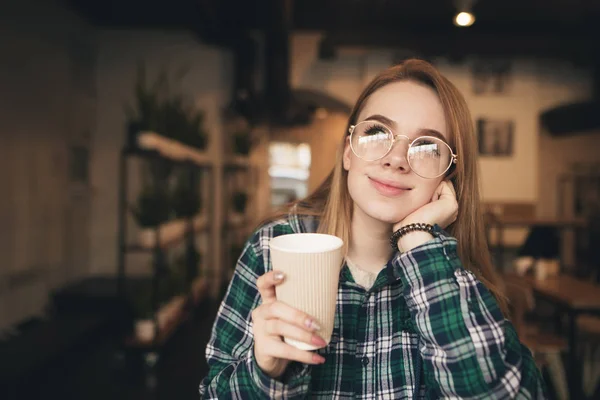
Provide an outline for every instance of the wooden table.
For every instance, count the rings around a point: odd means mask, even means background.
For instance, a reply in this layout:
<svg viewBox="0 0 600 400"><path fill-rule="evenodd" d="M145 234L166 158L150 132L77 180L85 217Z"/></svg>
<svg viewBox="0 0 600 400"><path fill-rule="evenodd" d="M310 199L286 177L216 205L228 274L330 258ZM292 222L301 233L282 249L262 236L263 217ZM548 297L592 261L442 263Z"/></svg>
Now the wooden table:
<svg viewBox="0 0 600 400"><path fill-rule="evenodd" d="M521 279L529 284L534 294L549 301L558 306L559 312L568 315L568 332L569 354L567 373L570 391L574 399L583 399L580 368L577 362L577 317L583 314L590 314L600 316L600 286L590 282L577 279L569 275L563 274L543 280L537 280L530 276L518 277L514 274L504 274L508 279Z"/></svg>

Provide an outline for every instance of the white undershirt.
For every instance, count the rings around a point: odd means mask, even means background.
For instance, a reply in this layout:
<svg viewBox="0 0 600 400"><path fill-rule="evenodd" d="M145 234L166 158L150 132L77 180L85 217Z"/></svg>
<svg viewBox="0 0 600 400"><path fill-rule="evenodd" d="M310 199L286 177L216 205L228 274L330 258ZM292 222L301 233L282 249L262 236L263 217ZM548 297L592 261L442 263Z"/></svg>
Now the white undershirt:
<svg viewBox="0 0 600 400"><path fill-rule="evenodd" d="M352 275L355 282L366 290L370 290L374 283L379 273L379 271L376 273L364 270L359 266L351 261L350 259L346 258L346 263ZM383 265L381 269L386 268Z"/></svg>

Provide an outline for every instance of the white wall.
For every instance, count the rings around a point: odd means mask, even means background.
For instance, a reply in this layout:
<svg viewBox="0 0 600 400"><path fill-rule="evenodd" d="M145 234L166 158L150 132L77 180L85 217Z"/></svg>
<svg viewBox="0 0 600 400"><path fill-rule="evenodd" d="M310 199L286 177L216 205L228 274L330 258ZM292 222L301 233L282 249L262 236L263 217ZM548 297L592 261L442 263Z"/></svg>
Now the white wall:
<svg viewBox="0 0 600 400"><path fill-rule="evenodd" d="M479 118L508 119L514 121L514 132L513 155L509 157L479 157L483 201L489 202L526 202L535 203L538 199L538 119L539 107L533 94L538 90L535 74L535 62L530 60L515 60L512 65L512 80L509 91L505 94L497 95L475 95L472 90L469 64L453 65L439 61L438 66L442 72L454 83L464 96L470 108L472 116L475 121Z"/></svg>
<svg viewBox="0 0 600 400"><path fill-rule="evenodd" d="M182 83L182 92L191 98L194 103L205 112L205 126L210 136L209 152L216 157L221 153L221 129L220 110L231 97L232 73L232 59L228 52L204 45L190 34L181 32L131 31L102 31L98 38L98 71L97 78L98 94L97 127L93 137L94 155L91 168L94 197L92 208L91 272L95 274L112 274L116 272L117 258L117 221L118 167L119 153L126 139L124 104L133 102L133 91L138 60L144 61L149 78L153 80L163 67L173 70L185 65L190 68ZM149 273L150 257L130 256L128 260L128 273ZM129 199L134 203L139 185L138 175L134 172L130 174L131 184ZM129 234L135 234L135 225L130 218ZM134 235L128 238L133 241Z"/></svg>
<svg viewBox="0 0 600 400"><path fill-rule="evenodd" d="M539 172L540 182L540 199L538 213L543 216L555 216L559 212L557 208L558 196L557 180L560 175L568 171L572 163L600 162L600 132L576 133L560 137L550 135L540 128L540 168ZM591 73L590 69L577 68L568 64L556 65L540 64L538 71L539 88L537 94L540 109L545 110L566 103L590 100L592 96Z"/></svg>
<svg viewBox="0 0 600 400"><path fill-rule="evenodd" d="M69 146L76 143L87 147L87 135L94 121L94 82L93 78L94 30L82 20L69 11L51 1L37 0L9 0L0 6L0 121L0 169L2 188L0 199L0 329L41 312L47 300L49 291L87 272L89 229L88 221L89 199L85 186L76 187L68 181Z"/></svg>

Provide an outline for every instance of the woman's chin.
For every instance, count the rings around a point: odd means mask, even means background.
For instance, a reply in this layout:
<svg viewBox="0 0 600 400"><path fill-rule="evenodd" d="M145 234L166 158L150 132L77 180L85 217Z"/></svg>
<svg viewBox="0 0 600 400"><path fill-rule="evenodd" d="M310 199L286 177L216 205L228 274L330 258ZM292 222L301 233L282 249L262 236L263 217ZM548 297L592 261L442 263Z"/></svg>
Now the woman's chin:
<svg viewBox="0 0 600 400"><path fill-rule="evenodd" d="M398 212L398 210L387 210L380 208L378 209L368 210L367 214L371 217L379 221L387 223L393 225L403 220L410 213L402 212Z"/></svg>

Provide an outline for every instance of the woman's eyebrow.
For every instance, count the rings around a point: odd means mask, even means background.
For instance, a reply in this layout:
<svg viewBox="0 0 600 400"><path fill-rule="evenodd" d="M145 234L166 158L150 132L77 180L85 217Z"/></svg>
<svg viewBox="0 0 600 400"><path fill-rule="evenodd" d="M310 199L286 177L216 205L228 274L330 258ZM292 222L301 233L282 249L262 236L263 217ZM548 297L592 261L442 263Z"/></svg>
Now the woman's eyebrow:
<svg viewBox="0 0 600 400"><path fill-rule="evenodd" d="M396 127L396 125L394 121L382 115L376 114L368 117L364 120L375 120L380 122L392 128Z"/></svg>
<svg viewBox="0 0 600 400"><path fill-rule="evenodd" d="M434 129L422 128L419 131L419 136L431 136L436 137L440 139L445 142L446 138L438 131Z"/></svg>

